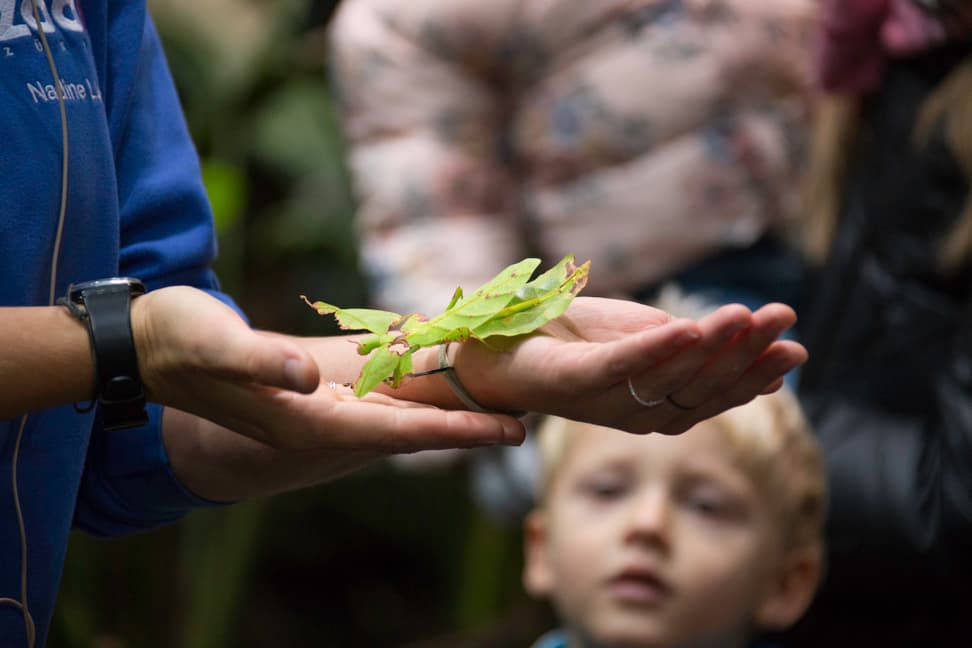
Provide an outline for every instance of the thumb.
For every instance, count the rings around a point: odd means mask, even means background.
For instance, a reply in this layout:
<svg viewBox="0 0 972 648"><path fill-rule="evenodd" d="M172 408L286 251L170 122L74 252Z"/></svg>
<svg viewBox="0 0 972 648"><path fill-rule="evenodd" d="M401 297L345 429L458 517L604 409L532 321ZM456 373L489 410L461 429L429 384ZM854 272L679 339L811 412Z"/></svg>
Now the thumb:
<svg viewBox="0 0 972 648"><path fill-rule="evenodd" d="M311 393L318 388L320 381L319 369L312 355L284 335L254 330L255 335L242 343L243 347L237 352L243 361L244 377L247 381L263 385L304 393Z"/></svg>
<svg viewBox="0 0 972 648"><path fill-rule="evenodd" d="M207 293L190 287L174 286L155 290L133 301L131 314L133 335L138 349L143 380L161 398L167 390L193 391L193 378L199 371L234 381L251 383L301 392L313 392L319 384L319 371L313 357L288 336L261 332L253 329L230 307Z"/></svg>

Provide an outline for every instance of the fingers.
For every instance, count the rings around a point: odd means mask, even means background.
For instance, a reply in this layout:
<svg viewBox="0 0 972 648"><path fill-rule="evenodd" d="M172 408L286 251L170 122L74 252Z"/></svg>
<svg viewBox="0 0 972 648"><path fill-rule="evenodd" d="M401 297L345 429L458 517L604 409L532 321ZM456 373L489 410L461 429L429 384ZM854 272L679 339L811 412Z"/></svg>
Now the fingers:
<svg viewBox="0 0 972 648"><path fill-rule="evenodd" d="M727 409L747 403L759 395L771 393L781 388L784 381L783 375L804 363L807 358L806 348L793 341L784 340L772 343L766 351L743 374L734 385L722 394L712 398L701 406L693 410L680 412L665 423L658 431L668 434L679 433L688 429L698 422L716 415Z"/></svg>
<svg viewBox="0 0 972 648"><path fill-rule="evenodd" d="M525 439L525 429L520 421L508 416L444 410L375 393L359 399L346 389L321 385L313 394L302 394L270 388L214 380L207 392L210 396L205 410L196 413L239 433L278 449L301 450L332 450L336 452L365 452L380 455L411 452L428 449L463 448L497 445L519 445Z"/></svg>
<svg viewBox="0 0 972 648"><path fill-rule="evenodd" d="M587 386L600 389L626 380L630 376L652 370L686 354L691 354L693 349L705 336L694 321L686 319L679 319L609 343L593 346L589 354L580 357L566 378L568 384ZM642 387L639 381L637 387L640 392Z"/></svg>
<svg viewBox="0 0 972 648"><path fill-rule="evenodd" d="M711 352L707 362L701 367L689 382L668 392L673 400L685 408L694 408L738 386L741 378L760 357L773 341L794 323L795 315L789 307L776 304L760 309L752 314L749 326L733 331L725 327L721 333L732 332L730 336L715 339L713 345L705 349Z"/></svg>
<svg viewBox="0 0 972 648"><path fill-rule="evenodd" d="M478 413L458 410L445 410L408 403L402 404L394 398L375 394L360 400L352 398L342 399L334 409L334 420L341 429L339 441L343 447L355 447L358 443L363 448L380 451L385 454L406 453L429 449L466 448L500 445L520 445L526 436L522 422L510 416Z"/></svg>
<svg viewBox="0 0 972 648"><path fill-rule="evenodd" d="M699 421L746 402L758 395L778 389L782 384L782 375L806 361L806 350L796 342L775 339L795 322L795 313L787 306L773 303L751 314L745 307L734 305L721 308L698 323L703 336L698 342L633 376L608 390L604 399L611 403L620 427L632 432L658 431L665 433L680 433Z"/></svg>
<svg viewBox="0 0 972 648"><path fill-rule="evenodd" d="M168 395L196 382L200 375L213 375L232 381L265 385L307 393L314 391L319 383L319 370L312 356L286 336L265 334L254 331L239 315L225 304L202 291L182 286L158 289L132 302L132 328L139 354L140 370L152 397L170 405ZM204 398L205 394L196 389L195 398Z"/></svg>
<svg viewBox="0 0 972 648"><path fill-rule="evenodd" d="M318 365L310 354L283 336L253 331L244 325L228 331L219 336L211 336L199 345L198 356L204 370L225 380L279 388L305 393L313 392L319 386L320 378Z"/></svg>
<svg viewBox="0 0 972 648"><path fill-rule="evenodd" d="M632 383L639 394L651 399L662 399L671 394L677 403L686 402L673 395L678 392L726 346L737 335L751 326L753 317L747 308L737 305L731 305L720 309L699 322L701 337L698 343L680 353L675 354L663 364L652 366L647 370L632 378Z"/></svg>
<svg viewBox="0 0 972 648"><path fill-rule="evenodd" d="M278 387L304 393L313 393L320 385L320 369L314 357L305 349L299 346L285 336L271 333L257 332L257 340L251 340L252 352L247 363L250 369L248 373L249 379L259 384Z"/></svg>
<svg viewBox="0 0 972 648"><path fill-rule="evenodd" d="M228 380L290 390L302 393L310 393L318 388L320 381L319 368L312 355L285 336L252 330L243 322L238 326L224 327L200 339L199 356L204 368L214 374Z"/></svg>

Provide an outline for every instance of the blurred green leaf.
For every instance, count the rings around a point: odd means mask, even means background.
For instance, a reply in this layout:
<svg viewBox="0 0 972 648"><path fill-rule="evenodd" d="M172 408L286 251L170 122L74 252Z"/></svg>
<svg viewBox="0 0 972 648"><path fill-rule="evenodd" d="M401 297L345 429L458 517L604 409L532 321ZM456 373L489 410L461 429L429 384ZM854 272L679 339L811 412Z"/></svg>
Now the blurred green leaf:
<svg viewBox="0 0 972 648"><path fill-rule="evenodd" d="M293 177L299 177L323 165L340 163L342 153L337 130L330 107L330 94L326 86L318 80L295 80L283 86L263 103L254 120L253 154L255 158L270 167L279 169Z"/></svg>
<svg viewBox="0 0 972 648"><path fill-rule="evenodd" d="M236 165L228 162L213 160L202 160L202 177L211 204L217 230L220 235L226 233L240 221L247 201L247 181L243 170Z"/></svg>

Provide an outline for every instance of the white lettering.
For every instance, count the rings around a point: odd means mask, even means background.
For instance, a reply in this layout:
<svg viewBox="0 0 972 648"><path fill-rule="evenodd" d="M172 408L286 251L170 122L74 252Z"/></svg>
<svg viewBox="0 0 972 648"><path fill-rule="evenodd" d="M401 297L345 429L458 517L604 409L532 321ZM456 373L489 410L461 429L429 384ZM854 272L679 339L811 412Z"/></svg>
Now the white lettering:
<svg viewBox="0 0 972 648"><path fill-rule="evenodd" d="M56 29L51 19L45 0L22 0L21 5L21 15L27 26L35 31L37 30L37 24L34 17L33 8L33 2L36 1L37 10L41 20L42 27L45 33L53 33Z"/></svg>
<svg viewBox="0 0 972 648"><path fill-rule="evenodd" d="M54 0L51 10L55 21L62 29L69 31L82 32L84 28L75 5L75 0Z"/></svg>
<svg viewBox="0 0 972 648"><path fill-rule="evenodd" d="M30 30L26 25L20 24L14 24L14 20L16 13L16 4L17 0L0 0L0 42L12 40L30 35Z"/></svg>
<svg viewBox="0 0 972 648"><path fill-rule="evenodd" d="M76 101L86 99L86 90L84 85L80 83L76 83L66 82L61 78L60 83L62 93L67 100Z"/></svg>
<svg viewBox="0 0 972 648"><path fill-rule="evenodd" d="M85 78L83 82L70 82L60 79L57 86L42 81L30 82L26 84L31 97L35 104L53 102L58 100L58 89L66 102L89 101L101 101L100 91L96 96L91 90L92 86L90 80Z"/></svg>
<svg viewBox="0 0 972 648"><path fill-rule="evenodd" d="M31 96L35 103L39 103L39 101L46 102L48 101L44 86L40 81L35 83L27 83L27 86L30 92Z"/></svg>
<svg viewBox="0 0 972 648"><path fill-rule="evenodd" d="M102 96L100 88L97 86L92 84L90 80L86 78L85 81L87 85L90 96L93 101L102 101Z"/></svg>

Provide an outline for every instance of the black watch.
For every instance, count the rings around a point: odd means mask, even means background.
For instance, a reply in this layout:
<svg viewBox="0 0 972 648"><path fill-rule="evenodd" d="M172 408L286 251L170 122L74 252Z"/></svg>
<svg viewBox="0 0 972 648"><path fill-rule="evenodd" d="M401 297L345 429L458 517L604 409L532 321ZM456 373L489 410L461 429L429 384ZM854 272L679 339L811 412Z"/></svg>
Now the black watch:
<svg viewBox="0 0 972 648"><path fill-rule="evenodd" d="M137 357L131 328L130 305L133 298L145 293L146 289L141 281L133 278L118 277L69 285L67 297L62 301L88 328L95 368L95 390L92 403L96 400L101 405L105 430L117 430L144 425L147 421L145 392L139 375Z"/></svg>

